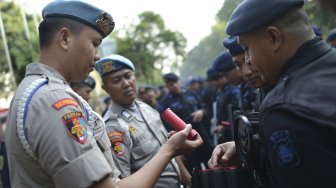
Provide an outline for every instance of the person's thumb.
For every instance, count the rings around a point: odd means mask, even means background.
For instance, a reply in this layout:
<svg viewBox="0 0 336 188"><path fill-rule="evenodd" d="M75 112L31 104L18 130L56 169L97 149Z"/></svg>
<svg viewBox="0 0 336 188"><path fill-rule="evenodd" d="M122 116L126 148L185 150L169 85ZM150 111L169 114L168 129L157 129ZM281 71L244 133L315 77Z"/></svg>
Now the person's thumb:
<svg viewBox="0 0 336 188"><path fill-rule="evenodd" d="M185 136L188 136L190 133L192 129L191 124L187 124L185 128L181 131Z"/></svg>

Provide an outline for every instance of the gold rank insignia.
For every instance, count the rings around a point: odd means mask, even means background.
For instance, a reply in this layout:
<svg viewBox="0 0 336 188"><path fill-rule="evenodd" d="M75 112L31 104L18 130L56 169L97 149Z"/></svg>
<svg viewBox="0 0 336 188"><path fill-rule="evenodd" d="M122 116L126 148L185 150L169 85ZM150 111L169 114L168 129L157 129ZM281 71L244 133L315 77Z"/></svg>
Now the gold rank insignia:
<svg viewBox="0 0 336 188"><path fill-rule="evenodd" d="M101 67L101 69L103 74L116 70L116 67L114 66L112 61L106 61L108 62L104 62L100 65Z"/></svg>
<svg viewBox="0 0 336 188"><path fill-rule="evenodd" d="M96 21L96 25L103 31L105 35L107 35L112 32L115 26L115 24L112 18L105 12L102 13L102 18L97 20Z"/></svg>
<svg viewBox="0 0 336 188"><path fill-rule="evenodd" d="M129 131L133 134L137 132L137 129L133 126L130 124L128 126Z"/></svg>

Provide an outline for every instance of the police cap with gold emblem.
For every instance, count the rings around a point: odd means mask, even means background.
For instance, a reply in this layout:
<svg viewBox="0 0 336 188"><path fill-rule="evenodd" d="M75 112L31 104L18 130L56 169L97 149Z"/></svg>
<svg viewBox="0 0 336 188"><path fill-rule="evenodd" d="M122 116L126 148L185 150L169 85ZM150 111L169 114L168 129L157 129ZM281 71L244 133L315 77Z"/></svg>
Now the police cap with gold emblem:
<svg viewBox="0 0 336 188"><path fill-rule="evenodd" d="M108 74L111 73L124 69L131 69L132 71L136 71L135 70L133 63L128 59L120 55L114 54L103 58L96 62L95 67L96 71L97 70L101 77L103 77Z"/></svg>
<svg viewBox="0 0 336 188"><path fill-rule="evenodd" d="M252 31L266 25L271 22L279 18L287 12L295 8L302 7L304 3L304 0L245 0L239 4L232 14L230 19L226 28L226 34L233 36L238 36Z"/></svg>
<svg viewBox="0 0 336 188"><path fill-rule="evenodd" d="M110 14L100 9L89 4L85 3L81 1L55 1L48 4L42 11L42 15L43 19L59 17L64 18L72 19L80 22L91 27L100 33L104 38L110 34L114 28L115 24Z"/></svg>

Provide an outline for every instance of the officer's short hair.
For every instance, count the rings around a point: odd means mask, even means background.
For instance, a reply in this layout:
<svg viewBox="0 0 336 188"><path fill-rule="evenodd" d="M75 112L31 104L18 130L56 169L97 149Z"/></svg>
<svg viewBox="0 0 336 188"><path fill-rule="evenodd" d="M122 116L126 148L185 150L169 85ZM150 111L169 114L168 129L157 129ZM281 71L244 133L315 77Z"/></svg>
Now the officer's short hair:
<svg viewBox="0 0 336 188"><path fill-rule="evenodd" d="M63 27L67 28L76 35L77 34L81 32L85 26L86 25L84 25L77 21L65 18L47 18L42 21L39 26L39 40L40 48L47 47L51 44L51 42L53 39L53 35Z"/></svg>

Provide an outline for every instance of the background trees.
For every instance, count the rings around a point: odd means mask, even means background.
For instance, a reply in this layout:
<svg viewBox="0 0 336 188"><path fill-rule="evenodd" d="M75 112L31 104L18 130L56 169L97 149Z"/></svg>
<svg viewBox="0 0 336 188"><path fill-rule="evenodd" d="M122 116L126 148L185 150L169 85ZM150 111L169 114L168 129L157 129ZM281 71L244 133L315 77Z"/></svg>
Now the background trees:
<svg viewBox="0 0 336 188"><path fill-rule="evenodd" d="M167 28L164 21L160 15L150 11L144 12L138 15L138 19L129 25L125 25L123 29L118 32L114 32L110 37L115 38L117 45L116 53L121 54L131 59L137 68L137 76L139 81L145 83L158 84L162 82L161 75L168 67L171 71L180 72L181 76L185 78L189 76L205 76L206 71L214 59L221 51L225 50L222 44L223 39L227 37L224 31L227 23L233 10L242 0L225 0L222 7L218 7L218 13L208 13L215 15L217 21L212 27L211 33L200 41L200 43L187 53L185 49L187 41L183 34L177 31L173 31ZM15 79L18 84L24 76L25 66L29 63L37 61L39 49L38 45L37 22L41 18L31 13L24 13L22 8L11 1L0 0L0 9L10 54L10 58L13 65ZM334 15L321 10L316 1L307 1L305 7L313 24L321 27L325 39L329 31L336 26L336 20ZM10 77L8 63L6 59L3 42L4 38L0 37L0 86L2 92L0 92L0 98L5 97L15 90L15 85L10 82ZM23 26L27 23L27 29Z"/></svg>
<svg viewBox="0 0 336 188"><path fill-rule="evenodd" d="M169 66L174 70L184 61L185 57L186 38L179 31L172 31L166 28L164 21L160 15L154 13L154 12L147 11L142 13L138 17L138 21L126 27L123 31L116 34L117 38L117 53L122 55L132 60L136 68L136 74L139 80L137 81L154 84L161 81L161 73L164 68Z"/></svg>

